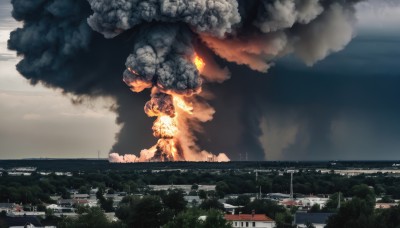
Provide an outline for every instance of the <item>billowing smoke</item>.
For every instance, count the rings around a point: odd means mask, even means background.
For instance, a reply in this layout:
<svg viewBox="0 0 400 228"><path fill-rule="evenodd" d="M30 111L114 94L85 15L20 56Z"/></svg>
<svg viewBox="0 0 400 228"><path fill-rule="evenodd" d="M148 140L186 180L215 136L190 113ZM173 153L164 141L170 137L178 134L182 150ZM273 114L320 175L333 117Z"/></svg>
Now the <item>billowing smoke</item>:
<svg viewBox="0 0 400 228"><path fill-rule="evenodd" d="M61 88L65 92L85 97L108 96L115 98L116 105L111 107L119 114L117 122L123 125L115 145L111 150L110 161L123 162L158 160L230 160L223 154L216 156L201 149L197 144L199 136L206 134L200 124L212 120L215 111L207 102L213 95L203 85L210 82L222 82L230 77L229 70L218 64L227 61L247 66L256 71L267 72L277 58L293 53L310 66L331 53L342 50L353 38L354 8L355 0L259 0L255 1L239 0L150 0L146 1L130 0L44 0L36 1L12 0L14 18L25 23L23 27L11 32L9 47L23 57L17 68L32 84L41 83L51 87ZM158 138L157 144L149 149L142 150L137 156L132 154L139 151L138 147L148 145L150 132L144 128L150 122L140 117L142 95L129 95L121 80L135 93L151 88L151 100L144 105L147 116L156 117L153 127L153 135ZM252 134L243 136L243 142L255 144L256 149L261 147L259 141L250 135L260 135L260 121L252 119L245 113L241 119L244 127L253 130ZM260 113L247 104L250 113Z"/></svg>

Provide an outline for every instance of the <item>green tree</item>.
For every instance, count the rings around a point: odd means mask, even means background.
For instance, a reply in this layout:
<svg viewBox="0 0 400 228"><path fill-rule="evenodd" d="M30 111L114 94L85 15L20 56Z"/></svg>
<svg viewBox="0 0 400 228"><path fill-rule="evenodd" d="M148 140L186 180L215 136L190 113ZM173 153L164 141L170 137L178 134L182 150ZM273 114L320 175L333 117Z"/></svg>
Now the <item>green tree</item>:
<svg viewBox="0 0 400 228"><path fill-rule="evenodd" d="M207 199L202 202L199 207L204 210L217 209L223 210L224 209L223 204L219 202L217 198L210 198L208 199Z"/></svg>
<svg viewBox="0 0 400 228"><path fill-rule="evenodd" d="M270 217L274 219L278 213L284 213L287 211L286 210L283 206L279 205L275 202L270 200L261 200L257 199L249 203L242 208L243 213L247 213L248 214L252 213L253 209L256 213L261 214L265 214Z"/></svg>
<svg viewBox="0 0 400 228"><path fill-rule="evenodd" d="M189 228L187 227L196 228L232 228L231 224L225 220L222 212L217 210L213 209L206 211L195 208L191 208L183 212L176 216L173 220L169 221L166 225L162 226L165 228Z"/></svg>
<svg viewBox="0 0 400 228"><path fill-rule="evenodd" d="M230 192L230 189L226 182L222 181L220 181L216 183L216 192L219 197L222 198L226 195L225 194Z"/></svg>
<svg viewBox="0 0 400 228"><path fill-rule="evenodd" d="M199 198L205 200L203 199L207 199L207 193L203 190L199 190L198 192Z"/></svg>
<svg viewBox="0 0 400 228"><path fill-rule="evenodd" d="M196 191L200 188L199 187L197 184L193 184L191 187L191 190Z"/></svg>
<svg viewBox="0 0 400 228"><path fill-rule="evenodd" d="M348 228L374 228L374 208L371 203L366 200L356 197L351 200L345 203L340 209L338 213L332 216L328 219L327 228L335 228L339 227Z"/></svg>
<svg viewBox="0 0 400 228"><path fill-rule="evenodd" d="M171 190L165 195L161 197L163 202L166 207L172 210L173 210L174 214L176 214L182 211L186 208L186 202L184 198L184 193L183 191L179 189L174 189L176 190Z"/></svg>
<svg viewBox="0 0 400 228"><path fill-rule="evenodd" d="M377 228L399 228L400 226L400 206L396 206L388 209L377 210L376 215L376 219L375 224Z"/></svg>
<svg viewBox="0 0 400 228"><path fill-rule="evenodd" d="M156 228L160 227L163 223L161 219L163 215L163 208L160 197L156 196L145 196L141 199L137 198L130 198L129 203L125 203L120 205L116 212L116 216L122 221L129 227L142 228Z"/></svg>
<svg viewBox="0 0 400 228"><path fill-rule="evenodd" d="M338 207L339 194L340 194L340 202L342 206L345 201L344 200L343 194L342 193L333 193L329 198L329 199L322 210L326 212L336 212Z"/></svg>
<svg viewBox="0 0 400 228"><path fill-rule="evenodd" d="M280 212L276 214L275 218L276 226L278 228L291 228L292 226L293 217L286 209L284 212Z"/></svg>
<svg viewBox="0 0 400 228"><path fill-rule="evenodd" d="M213 209L209 210L206 216L206 220L203 222L201 224L203 228L230 228L232 227L230 223L225 220L224 215L221 211Z"/></svg>
<svg viewBox="0 0 400 228"><path fill-rule="evenodd" d="M105 228L122 227L122 224L109 222L104 213L101 209L97 207L92 207L94 208L90 208L88 212L80 215L75 219L67 218L63 219L58 225L58 227L63 228L68 228L72 227L77 228L90 228L94 227L99 228Z"/></svg>
<svg viewBox="0 0 400 228"><path fill-rule="evenodd" d="M320 212L321 211L320 206L319 204L315 204L310 208L309 212L314 213Z"/></svg>
<svg viewBox="0 0 400 228"><path fill-rule="evenodd" d="M394 203L395 201L389 196L386 195L382 197L383 198L377 201L380 203Z"/></svg>

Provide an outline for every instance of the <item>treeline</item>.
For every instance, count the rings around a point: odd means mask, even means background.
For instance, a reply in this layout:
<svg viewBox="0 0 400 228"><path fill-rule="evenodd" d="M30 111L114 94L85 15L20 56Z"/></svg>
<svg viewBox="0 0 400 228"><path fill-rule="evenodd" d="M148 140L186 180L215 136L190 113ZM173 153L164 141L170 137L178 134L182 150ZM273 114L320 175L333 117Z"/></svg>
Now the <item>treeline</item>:
<svg viewBox="0 0 400 228"><path fill-rule="evenodd" d="M288 193L290 188L290 174L279 175L278 173L267 173L259 174L257 182L254 173L230 170L226 171L223 170L218 172L195 171L181 172L177 171L152 173L151 171L141 172L124 171L120 172L109 171L104 173L99 172L82 174L77 172L73 173L73 176L59 176L52 174L45 176L35 173L30 176L9 176L5 172L0 178L0 202L14 202L28 204L51 203L50 195L60 195L64 198L70 198L68 189L75 189L82 193L89 193L91 188L111 189L111 191L134 193L143 193L145 194L149 192L148 185L179 185L183 184L190 185L196 184L201 185L211 184L216 186L216 195L222 198L227 194L231 194L254 193L259 192L260 188L262 193L268 193L275 192ZM365 184L372 187L377 196L383 196L387 195L395 199L400 199L400 178L393 177L389 175L381 174L374 176L369 176L363 175L348 177L330 173L323 174L318 172L301 172L295 173L293 183L295 193L307 195L314 194L332 194L340 191L345 197L351 195L350 189L356 185Z"/></svg>
<svg viewBox="0 0 400 228"><path fill-rule="evenodd" d="M350 167L355 168L384 168L391 167L395 163L400 163L400 161L336 161L332 162L328 161L261 161L243 161L221 162L152 162L123 164L117 163L111 163L104 159L97 160L95 159L53 159L49 160L43 159L35 159L31 160L25 159L23 160L0 160L0 168L7 169L15 167L37 167L39 171L60 172L62 171L67 172L73 171L90 172L107 170L108 171L126 171L152 169L198 169L211 170L215 169L219 170L224 169L268 169L272 168L276 169L285 168L297 169L306 168L314 169L316 168L341 169Z"/></svg>

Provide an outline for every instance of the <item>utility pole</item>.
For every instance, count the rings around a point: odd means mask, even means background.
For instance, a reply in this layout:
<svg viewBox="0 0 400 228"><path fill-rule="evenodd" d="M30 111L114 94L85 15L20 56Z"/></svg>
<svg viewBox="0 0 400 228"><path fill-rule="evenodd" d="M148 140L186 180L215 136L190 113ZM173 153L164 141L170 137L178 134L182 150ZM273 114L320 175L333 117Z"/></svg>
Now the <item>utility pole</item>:
<svg viewBox="0 0 400 228"><path fill-rule="evenodd" d="M290 185L290 197L292 201L293 199L293 176L294 170L291 170L287 172L290 172L291 176Z"/></svg>
<svg viewBox="0 0 400 228"><path fill-rule="evenodd" d="M256 178L256 183L258 180L258 172L259 171L255 170Z"/></svg>
<svg viewBox="0 0 400 228"><path fill-rule="evenodd" d="M338 204L337 208L339 209L341 206L341 194L339 191L338 198Z"/></svg>

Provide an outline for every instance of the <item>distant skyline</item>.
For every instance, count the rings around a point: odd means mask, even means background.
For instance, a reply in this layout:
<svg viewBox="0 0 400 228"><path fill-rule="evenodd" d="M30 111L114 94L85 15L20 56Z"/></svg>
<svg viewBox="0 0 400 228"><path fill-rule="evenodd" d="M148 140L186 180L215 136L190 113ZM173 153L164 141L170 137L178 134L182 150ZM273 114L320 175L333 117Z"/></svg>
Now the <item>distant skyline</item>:
<svg viewBox="0 0 400 228"><path fill-rule="evenodd" d="M342 51L332 55L311 67L306 66L291 56L278 61L269 73L264 74L253 72L234 66L238 73L232 75L232 79L218 86L223 89L235 88L247 77L254 77L254 85L249 86L248 90L252 90L251 96L260 97L260 107L263 111L260 128L264 132L259 138L267 160L400 160L400 93L398 89L400 82L400 3L396 1L376 1L361 2L357 6L357 37ZM113 104L111 98L97 99L74 105L71 101L72 95L63 95L59 90L47 88L42 85L31 86L16 70L15 66L20 60L13 51L6 50L10 32L21 25L11 17L11 4L7 1L1 1L0 9L0 159L29 158L96 158L99 150L104 159L115 141L115 134L119 132L120 126L116 124L116 114L110 110ZM210 149L216 153L229 151L215 151L221 148L227 150L235 148L222 136L236 133L210 131ZM223 117L217 114L230 111L217 109L216 120L224 124ZM235 154L232 158L237 160L239 155ZM232 118L243 118L233 114ZM119 75L115 80L122 80ZM238 75L243 71L246 75ZM236 134L231 141L235 141ZM265 87L260 86L265 82ZM216 103L222 102L216 99Z"/></svg>

